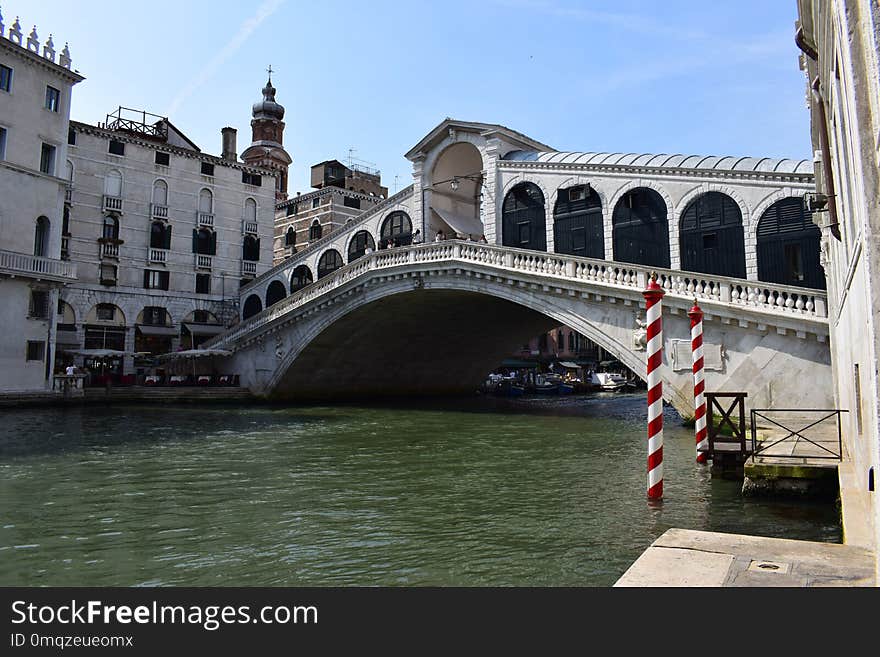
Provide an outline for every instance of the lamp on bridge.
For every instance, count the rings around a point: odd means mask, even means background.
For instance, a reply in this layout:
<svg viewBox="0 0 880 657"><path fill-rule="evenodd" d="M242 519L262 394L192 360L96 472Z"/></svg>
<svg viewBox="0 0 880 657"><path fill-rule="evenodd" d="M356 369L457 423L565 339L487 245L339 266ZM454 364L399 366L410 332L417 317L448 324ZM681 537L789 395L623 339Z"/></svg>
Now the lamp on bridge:
<svg viewBox="0 0 880 657"><path fill-rule="evenodd" d="M449 181L452 191L457 191L460 186L459 180L462 179L470 180L476 182L482 182L482 176L472 175L463 175L461 176L455 176Z"/></svg>

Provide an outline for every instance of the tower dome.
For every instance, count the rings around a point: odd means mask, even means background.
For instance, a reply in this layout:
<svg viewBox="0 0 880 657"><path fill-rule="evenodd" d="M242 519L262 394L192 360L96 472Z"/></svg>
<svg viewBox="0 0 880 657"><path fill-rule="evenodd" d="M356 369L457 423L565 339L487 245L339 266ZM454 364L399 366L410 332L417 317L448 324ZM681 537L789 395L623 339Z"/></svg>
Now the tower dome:
<svg viewBox="0 0 880 657"><path fill-rule="evenodd" d="M275 101L275 96L276 90L271 82L271 77L262 91L263 95L263 100L254 104L252 110L254 119L266 118L279 120L283 119L285 111L284 107Z"/></svg>

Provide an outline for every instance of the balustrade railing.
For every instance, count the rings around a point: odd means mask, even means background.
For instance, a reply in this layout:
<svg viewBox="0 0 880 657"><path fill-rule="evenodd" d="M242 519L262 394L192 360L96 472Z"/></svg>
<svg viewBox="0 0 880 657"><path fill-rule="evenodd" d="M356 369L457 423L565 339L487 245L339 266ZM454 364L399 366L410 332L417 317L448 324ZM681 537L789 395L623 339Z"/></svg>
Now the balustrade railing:
<svg viewBox="0 0 880 657"><path fill-rule="evenodd" d="M212 256L206 255L196 254L194 260L195 258L195 267L199 269L204 269L208 270L212 269Z"/></svg>
<svg viewBox="0 0 880 657"><path fill-rule="evenodd" d="M160 219L168 219L168 207L165 205L161 205L153 203L151 205L151 209L152 217Z"/></svg>
<svg viewBox="0 0 880 657"><path fill-rule="evenodd" d="M658 274L658 283L670 296L736 305L755 310L813 319L827 318L825 295L819 291L744 280L659 269L643 266L556 254L543 253L453 240L376 251L335 271L240 324L231 332L215 339L211 344L230 343L249 332L277 319L291 310L371 270L390 269L410 264L441 262L473 263L494 269L500 274L517 272L528 275L556 278L562 281L582 281L614 289L644 290L652 271Z"/></svg>
<svg viewBox="0 0 880 657"><path fill-rule="evenodd" d="M243 220L243 226L242 230L244 234L254 234L254 235L258 233L258 226L257 222L247 220Z"/></svg>
<svg viewBox="0 0 880 657"><path fill-rule="evenodd" d="M105 195L103 197L103 208L105 211L122 212L123 206L123 198Z"/></svg>
<svg viewBox="0 0 880 657"><path fill-rule="evenodd" d="M48 258L7 251L0 250L0 271L13 274L31 276L38 278L49 278L65 280L76 280L76 265L69 261Z"/></svg>
<svg viewBox="0 0 880 657"><path fill-rule="evenodd" d="M112 243L101 243L100 248L100 256L104 258L108 258L119 259L119 245Z"/></svg>
<svg viewBox="0 0 880 657"><path fill-rule="evenodd" d="M168 250L164 249L150 248L149 251L149 263L167 264Z"/></svg>
<svg viewBox="0 0 880 657"><path fill-rule="evenodd" d="M241 271L242 275L256 275L257 267L257 263L250 261L241 261Z"/></svg>
<svg viewBox="0 0 880 657"><path fill-rule="evenodd" d="M198 212L197 217L198 224L202 226L213 227L214 223L214 214L210 213Z"/></svg>

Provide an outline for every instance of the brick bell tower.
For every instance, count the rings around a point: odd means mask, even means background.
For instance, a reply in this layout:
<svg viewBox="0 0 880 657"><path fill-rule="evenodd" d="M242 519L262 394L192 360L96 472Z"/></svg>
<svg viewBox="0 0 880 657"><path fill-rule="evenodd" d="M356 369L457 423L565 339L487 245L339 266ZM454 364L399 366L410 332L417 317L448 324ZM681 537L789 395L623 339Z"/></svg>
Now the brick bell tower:
<svg viewBox="0 0 880 657"><path fill-rule="evenodd" d="M242 161L249 165L267 168L277 171L276 186L276 201L287 200L288 168L293 161L283 146L283 132L285 125L283 121L285 109L275 101L276 90L271 81L272 66L268 68L269 79L262 91L264 100L253 105L251 127L252 125L252 143L241 155Z"/></svg>

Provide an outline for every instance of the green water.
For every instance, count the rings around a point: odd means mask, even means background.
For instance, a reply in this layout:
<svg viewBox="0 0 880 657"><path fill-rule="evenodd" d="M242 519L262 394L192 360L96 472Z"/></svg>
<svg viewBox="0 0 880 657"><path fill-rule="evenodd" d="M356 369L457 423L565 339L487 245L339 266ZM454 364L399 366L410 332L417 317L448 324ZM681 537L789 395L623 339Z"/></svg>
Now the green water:
<svg viewBox="0 0 880 657"><path fill-rule="evenodd" d="M139 406L5 411L0 429L0 585L282 585L529 585L609 586L667 528L676 527L835 542L840 540L839 518L833 505L755 501L740 497L739 482L719 480L693 461L693 437L673 411L666 411L664 500L661 506L648 506L645 496L645 401L640 395L503 400L488 398L393 407Z"/></svg>

